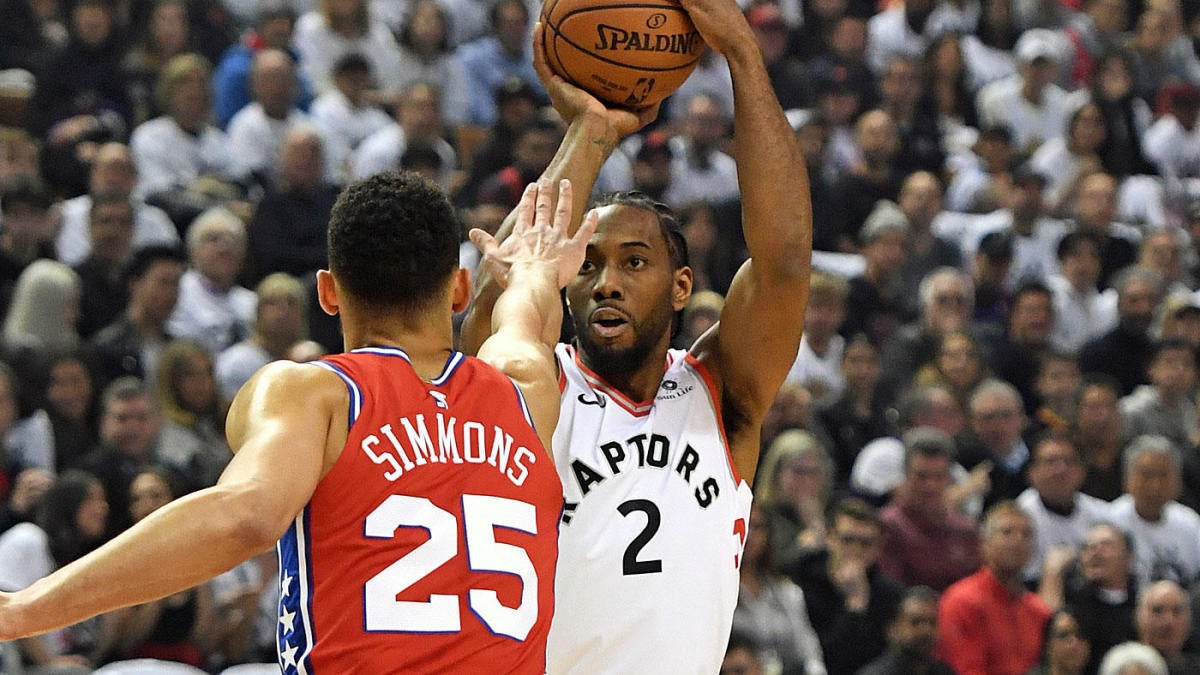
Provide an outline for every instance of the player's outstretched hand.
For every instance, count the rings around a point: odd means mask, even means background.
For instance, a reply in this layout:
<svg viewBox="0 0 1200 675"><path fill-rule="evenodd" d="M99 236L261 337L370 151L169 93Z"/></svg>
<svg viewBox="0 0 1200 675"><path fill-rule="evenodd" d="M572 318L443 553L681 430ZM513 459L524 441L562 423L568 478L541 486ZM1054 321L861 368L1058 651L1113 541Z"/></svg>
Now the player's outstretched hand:
<svg viewBox="0 0 1200 675"><path fill-rule="evenodd" d="M552 182L546 178L527 186L515 211L516 216L512 233L501 243L485 231L477 228L469 231L469 237L483 255L482 263L502 287L506 287L515 267L529 266L553 271L557 287L561 288L576 276L583 262L587 244L595 230L598 216L594 210L589 212L574 237L568 236L572 204L572 187L569 180L560 180L556 201Z"/></svg>
<svg viewBox="0 0 1200 675"><path fill-rule="evenodd" d="M680 0L682 7L686 10L700 34L711 48L728 58L735 49L753 46L757 49L757 44L752 31L739 6L734 0Z"/></svg>
<svg viewBox="0 0 1200 675"><path fill-rule="evenodd" d="M553 72L546 60L542 35L545 26L539 22L535 27L532 46L534 67L556 110L568 125L578 117L589 115L604 121L615 138L610 139L614 144L621 139L639 130L657 118L659 110L659 103L643 109L635 110L607 107L599 100L586 91L572 84Z"/></svg>

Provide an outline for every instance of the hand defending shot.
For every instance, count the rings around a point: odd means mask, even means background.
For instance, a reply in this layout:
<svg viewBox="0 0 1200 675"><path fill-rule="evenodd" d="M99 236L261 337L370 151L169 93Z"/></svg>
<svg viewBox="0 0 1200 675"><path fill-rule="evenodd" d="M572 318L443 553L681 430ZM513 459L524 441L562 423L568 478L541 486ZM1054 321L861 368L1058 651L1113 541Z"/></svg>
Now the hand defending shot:
<svg viewBox="0 0 1200 675"><path fill-rule="evenodd" d="M569 180L560 180L556 200L551 181L544 180L528 185L515 211L514 231L501 243L482 229L473 229L468 233L470 238L483 254L483 263L503 289L507 286L512 275L523 271L552 273L557 288L562 288L576 275L583 262L587 244L596 228L597 214L590 211L573 237L568 235L572 209L572 187Z"/></svg>

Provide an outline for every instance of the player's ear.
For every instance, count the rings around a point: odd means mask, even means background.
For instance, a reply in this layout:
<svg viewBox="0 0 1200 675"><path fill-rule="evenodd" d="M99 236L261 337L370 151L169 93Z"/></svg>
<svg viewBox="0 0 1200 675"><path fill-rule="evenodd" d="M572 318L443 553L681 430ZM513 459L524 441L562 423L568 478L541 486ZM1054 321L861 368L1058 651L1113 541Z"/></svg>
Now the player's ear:
<svg viewBox="0 0 1200 675"><path fill-rule="evenodd" d="M460 313L466 310L469 304L471 296L471 274L470 270L463 268L459 268L452 274L452 287L451 291L452 309L455 314Z"/></svg>
<svg viewBox="0 0 1200 675"><path fill-rule="evenodd" d="M332 274L327 270L319 270L316 274L318 301L323 311L328 315L333 316L338 314L340 307L340 303L336 286Z"/></svg>
<svg viewBox="0 0 1200 675"><path fill-rule="evenodd" d="M674 311L680 311L685 307L691 294L693 286L693 274L692 269L688 266L684 266L674 271L672 294L672 306Z"/></svg>

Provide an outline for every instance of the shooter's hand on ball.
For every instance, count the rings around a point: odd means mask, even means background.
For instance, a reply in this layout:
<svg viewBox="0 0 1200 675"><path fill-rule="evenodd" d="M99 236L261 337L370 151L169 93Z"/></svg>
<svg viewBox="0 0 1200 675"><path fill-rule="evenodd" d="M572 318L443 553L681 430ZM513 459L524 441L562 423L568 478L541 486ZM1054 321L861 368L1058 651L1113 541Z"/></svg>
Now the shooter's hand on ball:
<svg viewBox="0 0 1200 675"><path fill-rule="evenodd" d="M728 59L732 59L739 50L758 53L758 44L753 33L740 8L733 0L680 0L680 3L688 13L701 36L710 47Z"/></svg>
<svg viewBox="0 0 1200 675"><path fill-rule="evenodd" d="M568 126L578 118L588 116L604 123L608 130L605 136L614 146L623 138L639 130L657 118L659 110L659 103L637 111L620 108L609 108L589 93L571 84L552 71L546 61L542 37L543 25L539 22L535 27L533 39L533 65L556 110Z"/></svg>

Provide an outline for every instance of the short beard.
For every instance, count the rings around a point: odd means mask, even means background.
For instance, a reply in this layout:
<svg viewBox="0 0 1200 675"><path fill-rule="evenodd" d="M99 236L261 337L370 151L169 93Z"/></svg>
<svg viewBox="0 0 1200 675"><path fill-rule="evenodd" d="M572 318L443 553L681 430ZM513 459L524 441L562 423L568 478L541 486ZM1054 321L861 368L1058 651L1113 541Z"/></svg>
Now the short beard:
<svg viewBox="0 0 1200 675"><path fill-rule="evenodd" d="M666 313L665 318L657 314L641 322L628 324L634 333L635 339L633 344L627 347L615 347L599 343L593 340L588 316L573 315L576 342L585 359L585 363L593 372L610 382L616 379L627 376L643 367L651 357L658 358L654 353L663 335L669 333L671 327L672 315Z"/></svg>

